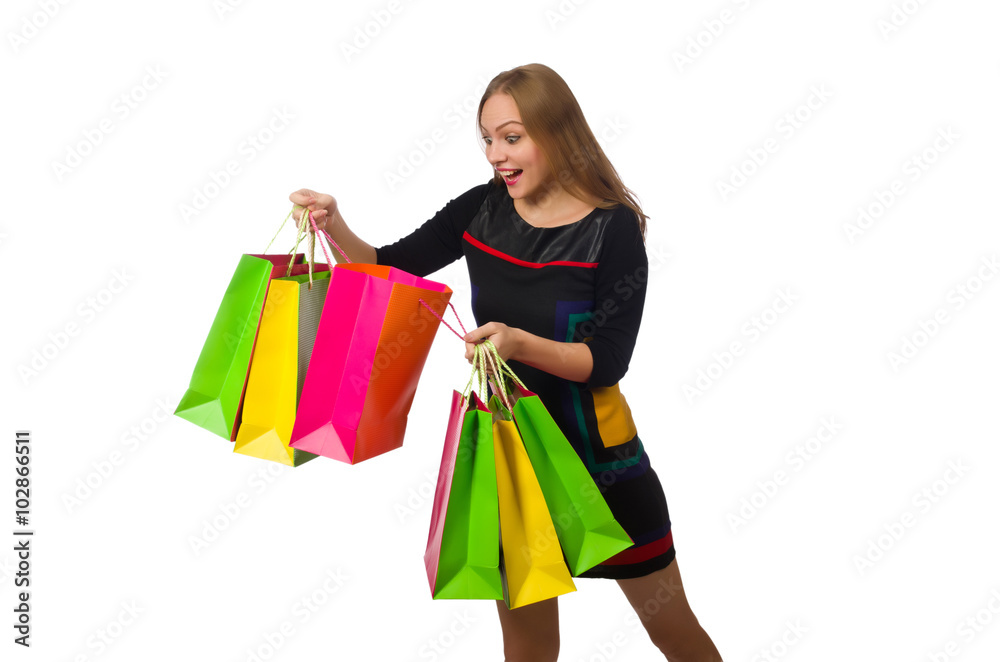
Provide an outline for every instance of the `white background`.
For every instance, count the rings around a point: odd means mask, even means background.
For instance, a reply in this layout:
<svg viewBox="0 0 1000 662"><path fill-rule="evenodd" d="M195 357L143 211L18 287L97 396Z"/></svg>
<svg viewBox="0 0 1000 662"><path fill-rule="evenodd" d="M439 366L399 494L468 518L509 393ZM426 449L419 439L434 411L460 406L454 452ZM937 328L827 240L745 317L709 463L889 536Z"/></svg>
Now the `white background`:
<svg viewBox="0 0 1000 662"><path fill-rule="evenodd" d="M647 247L652 267L642 330L623 389L669 501L679 564L693 609L727 660L758 660L762 650L787 660L996 660L1000 644L1000 596L997 423L1000 280L985 265L1000 253L996 191L1000 6L990 2L755 2L369 2L67 2L7 1L2 26L3 174L0 252L4 267L2 517L13 532L13 435L18 428L32 431L32 648L13 645L14 543L0 545L0 588L5 660L244 660L272 640L275 660L501 660L500 634L493 603L432 601L421 562L450 396L468 377L461 343L443 328L438 333L415 399L404 448L353 467L321 458L292 471L231 452L231 445L173 415L240 253L262 251L290 207L288 193L305 186L335 194L351 227L374 246L392 242L489 174L471 114L488 79L518 64L544 62L566 78L616 168L651 216ZM613 581L579 580L577 592L560 599L562 660L660 660ZM460 261L432 276L452 285L462 320L471 325L467 272ZM816 433L825 418L841 427L800 464L787 457ZM741 165L752 174L726 195L719 188ZM208 185L229 160L240 168L221 188ZM872 207L879 216L852 235L859 207ZM907 338L920 345L903 364L891 362ZM292 115L276 134L262 132L278 111ZM780 290L796 298L791 308L771 308ZM765 333L749 334L754 318L766 319ZM209 535L210 545L196 551L191 540ZM303 613L304 598L323 604Z"/></svg>

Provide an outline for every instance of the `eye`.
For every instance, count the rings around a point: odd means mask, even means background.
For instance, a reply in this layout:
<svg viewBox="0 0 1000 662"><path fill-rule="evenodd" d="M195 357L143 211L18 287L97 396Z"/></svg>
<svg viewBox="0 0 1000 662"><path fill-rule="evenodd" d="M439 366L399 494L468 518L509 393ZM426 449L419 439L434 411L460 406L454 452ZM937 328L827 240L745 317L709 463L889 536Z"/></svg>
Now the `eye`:
<svg viewBox="0 0 1000 662"><path fill-rule="evenodd" d="M509 135L505 137L507 138L506 139L509 144L514 144L519 138L519 136L515 135Z"/></svg>
<svg viewBox="0 0 1000 662"><path fill-rule="evenodd" d="M482 139L486 145L492 144L491 143L491 138L490 138L487 136L482 136Z"/></svg>

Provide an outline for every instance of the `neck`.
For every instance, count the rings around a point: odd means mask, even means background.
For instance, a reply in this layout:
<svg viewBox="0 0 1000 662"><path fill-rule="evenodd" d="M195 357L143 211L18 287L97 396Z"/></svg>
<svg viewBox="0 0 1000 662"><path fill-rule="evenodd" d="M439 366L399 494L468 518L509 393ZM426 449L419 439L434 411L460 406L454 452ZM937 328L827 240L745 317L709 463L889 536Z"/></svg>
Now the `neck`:
<svg viewBox="0 0 1000 662"><path fill-rule="evenodd" d="M533 196L515 199L514 204L517 211L524 219L533 224L540 225L551 223L557 224L580 219L600 204L601 200L595 197L589 196L585 199L578 198L572 194L557 181L552 183L542 192Z"/></svg>

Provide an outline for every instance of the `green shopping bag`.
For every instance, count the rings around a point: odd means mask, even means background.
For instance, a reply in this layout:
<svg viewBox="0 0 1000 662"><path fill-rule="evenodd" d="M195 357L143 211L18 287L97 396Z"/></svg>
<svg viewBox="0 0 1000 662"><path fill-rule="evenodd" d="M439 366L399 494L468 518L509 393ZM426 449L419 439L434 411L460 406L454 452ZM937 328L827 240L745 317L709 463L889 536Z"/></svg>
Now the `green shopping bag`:
<svg viewBox="0 0 1000 662"><path fill-rule="evenodd" d="M499 505L494 458L494 444L491 413L473 391L467 395L454 391L452 405L435 494L428 538L424 559L432 595L436 599L504 599L500 568ZM479 365L474 365L474 377Z"/></svg>
<svg viewBox="0 0 1000 662"><path fill-rule="evenodd" d="M613 516L606 502L596 491L593 479L578 455L550 415L537 395L529 391L500 357L492 343L486 340L485 345L500 368L499 373L507 375L514 381L506 391L514 402L511 414L523 441L550 513L571 574L577 576L633 545L633 541Z"/></svg>
<svg viewBox="0 0 1000 662"><path fill-rule="evenodd" d="M309 266L301 262L305 256L301 253L274 255L242 255L221 303L193 372L189 387L180 400L174 414L231 441L235 440L243 397L256 336L269 283L272 279L288 274L299 275Z"/></svg>
<svg viewBox="0 0 1000 662"><path fill-rule="evenodd" d="M314 279L314 271L331 271L332 263L327 255L327 265L316 265L315 260L315 235L307 233L309 222L316 228L310 214L302 214L298 225L295 246L286 254L265 254L294 211L293 207L262 254L243 254L224 296L193 372L189 387L179 402L174 414L234 442L239 428L250 367L270 282L279 277L287 278L307 274L310 284ZM301 242L308 236L309 258L306 262L304 253L296 253Z"/></svg>
<svg viewBox="0 0 1000 662"><path fill-rule="evenodd" d="M510 610L575 591L576 587L572 580L542 489L515 422L511 418L502 401L509 400L506 393L501 391L490 398L490 408L493 413L493 425L496 472L500 511L501 567L505 603Z"/></svg>

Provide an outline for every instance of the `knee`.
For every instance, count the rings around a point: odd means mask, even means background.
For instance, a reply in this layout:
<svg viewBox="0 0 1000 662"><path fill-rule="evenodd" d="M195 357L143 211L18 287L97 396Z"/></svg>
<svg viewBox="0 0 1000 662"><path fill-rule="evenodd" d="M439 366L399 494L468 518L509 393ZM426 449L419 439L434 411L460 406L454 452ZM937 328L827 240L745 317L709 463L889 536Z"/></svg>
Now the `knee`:
<svg viewBox="0 0 1000 662"><path fill-rule="evenodd" d="M682 662L688 658L684 657L685 653L684 648L675 637L671 637L655 632L647 632L651 641L662 654L668 662Z"/></svg>

